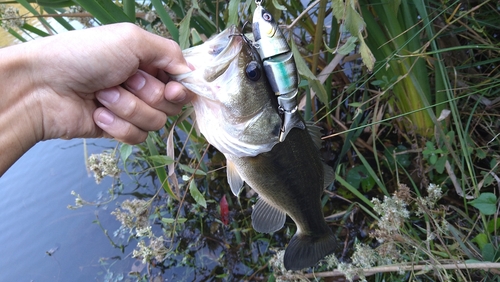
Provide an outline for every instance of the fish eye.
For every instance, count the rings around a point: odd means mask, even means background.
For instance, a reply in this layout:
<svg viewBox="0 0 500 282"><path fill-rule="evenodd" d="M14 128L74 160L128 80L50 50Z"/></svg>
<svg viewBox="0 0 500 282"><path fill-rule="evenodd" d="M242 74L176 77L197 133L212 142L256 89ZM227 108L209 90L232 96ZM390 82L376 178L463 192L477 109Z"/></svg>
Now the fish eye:
<svg viewBox="0 0 500 282"><path fill-rule="evenodd" d="M265 12L262 16L262 18L266 21L270 22L272 19L272 17L269 13Z"/></svg>
<svg viewBox="0 0 500 282"><path fill-rule="evenodd" d="M245 71L247 78L253 81L256 81L260 79L261 75L261 69L260 64L254 61L251 61L246 67Z"/></svg>

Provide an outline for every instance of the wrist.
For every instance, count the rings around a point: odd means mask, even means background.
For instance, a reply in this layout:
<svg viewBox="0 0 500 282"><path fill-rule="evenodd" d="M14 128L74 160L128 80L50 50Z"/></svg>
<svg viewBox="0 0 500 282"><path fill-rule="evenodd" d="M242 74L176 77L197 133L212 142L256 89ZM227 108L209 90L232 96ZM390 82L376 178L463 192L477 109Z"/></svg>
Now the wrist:
<svg viewBox="0 0 500 282"><path fill-rule="evenodd" d="M29 57L30 53L24 52L25 48L22 45L0 49L0 86L0 121L0 175L2 175L9 167L41 138L42 128L37 126L37 123L41 123L40 111L37 107L35 99L30 98L34 90L33 84L31 82L31 65Z"/></svg>

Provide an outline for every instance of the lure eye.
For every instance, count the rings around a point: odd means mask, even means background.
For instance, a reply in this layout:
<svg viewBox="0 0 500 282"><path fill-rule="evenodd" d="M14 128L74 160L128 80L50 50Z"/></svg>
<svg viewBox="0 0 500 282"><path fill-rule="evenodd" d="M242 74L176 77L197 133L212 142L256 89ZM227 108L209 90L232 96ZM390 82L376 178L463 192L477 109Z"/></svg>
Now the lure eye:
<svg viewBox="0 0 500 282"><path fill-rule="evenodd" d="M265 12L262 16L262 17L265 21L270 22L272 19L272 17L269 13Z"/></svg>
<svg viewBox="0 0 500 282"><path fill-rule="evenodd" d="M257 62L253 61L246 66L245 72L247 77L247 78L253 81L256 81L260 79L261 75L261 68L259 64Z"/></svg>

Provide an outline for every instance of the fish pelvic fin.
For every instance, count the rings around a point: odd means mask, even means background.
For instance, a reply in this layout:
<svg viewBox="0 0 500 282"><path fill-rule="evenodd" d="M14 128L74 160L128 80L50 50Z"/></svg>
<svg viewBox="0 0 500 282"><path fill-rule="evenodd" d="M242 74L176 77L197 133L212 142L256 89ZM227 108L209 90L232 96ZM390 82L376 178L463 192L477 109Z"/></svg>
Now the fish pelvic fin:
<svg viewBox="0 0 500 282"><path fill-rule="evenodd" d="M321 236L310 235L306 235L298 233L294 235L285 251L284 258L284 265L287 270L300 270L305 268L314 266L317 262L326 256L333 253L337 248L337 240L332 231L328 229L329 232Z"/></svg>
<svg viewBox="0 0 500 282"><path fill-rule="evenodd" d="M244 182L237 170L236 167L231 161L227 160L227 169L226 167L227 173L227 180L232 192L236 196L238 196L243 186Z"/></svg>
<svg viewBox="0 0 500 282"><path fill-rule="evenodd" d="M286 213L274 207L269 204L261 197L254 206L252 213L252 225L254 229L258 232L265 233L271 233L276 231L282 228L286 220Z"/></svg>

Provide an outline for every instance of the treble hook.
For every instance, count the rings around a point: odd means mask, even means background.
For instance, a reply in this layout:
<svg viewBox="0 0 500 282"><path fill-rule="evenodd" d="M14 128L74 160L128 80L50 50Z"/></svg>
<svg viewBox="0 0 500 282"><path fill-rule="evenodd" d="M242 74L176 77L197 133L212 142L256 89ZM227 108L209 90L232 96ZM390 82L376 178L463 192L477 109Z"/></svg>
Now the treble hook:
<svg viewBox="0 0 500 282"><path fill-rule="evenodd" d="M241 36L246 43L252 46L254 46L254 42L248 38L248 37L243 34L245 33L236 33L234 34L230 34L229 37L236 36ZM250 23L247 21L245 21L241 30L244 31L245 27Z"/></svg>

